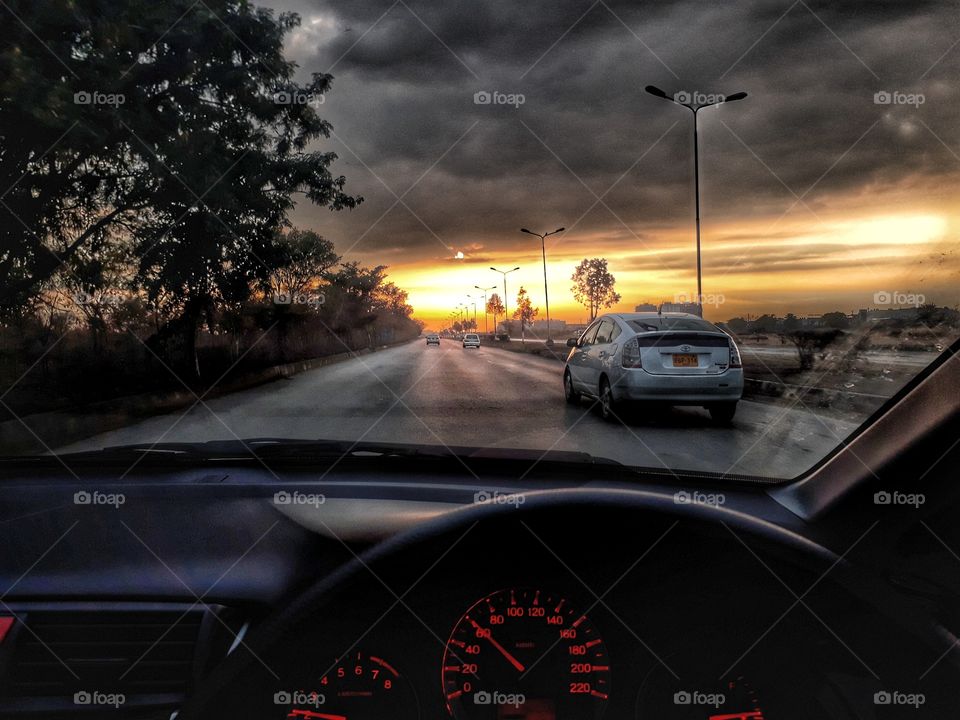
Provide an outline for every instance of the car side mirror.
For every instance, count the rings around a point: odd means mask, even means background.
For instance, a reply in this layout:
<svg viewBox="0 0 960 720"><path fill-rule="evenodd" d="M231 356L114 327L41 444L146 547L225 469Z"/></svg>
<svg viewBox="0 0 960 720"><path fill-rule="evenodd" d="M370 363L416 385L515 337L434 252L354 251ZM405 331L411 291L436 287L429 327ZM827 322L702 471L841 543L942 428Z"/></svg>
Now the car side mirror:
<svg viewBox="0 0 960 720"><path fill-rule="evenodd" d="M566 342L566 346L569 347L577 347L578 343L578 339L576 338L569 338Z"/></svg>

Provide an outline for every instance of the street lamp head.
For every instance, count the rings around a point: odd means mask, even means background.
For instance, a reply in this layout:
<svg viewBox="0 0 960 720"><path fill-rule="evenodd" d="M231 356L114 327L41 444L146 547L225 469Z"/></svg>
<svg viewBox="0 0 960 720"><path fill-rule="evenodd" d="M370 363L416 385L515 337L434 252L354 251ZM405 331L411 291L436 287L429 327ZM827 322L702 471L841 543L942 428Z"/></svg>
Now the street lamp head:
<svg viewBox="0 0 960 720"><path fill-rule="evenodd" d="M515 271L520 269L520 267L518 266L514 268L509 272Z"/></svg>
<svg viewBox="0 0 960 720"><path fill-rule="evenodd" d="M740 92L725 96L724 102L728 103L746 98L749 94L746 92Z"/></svg>
<svg viewBox="0 0 960 720"><path fill-rule="evenodd" d="M646 92L657 97L664 99L672 100L673 98L667 95L667 93L661 89L653 85L649 85L645 87Z"/></svg>
<svg viewBox="0 0 960 720"><path fill-rule="evenodd" d="M561 227L552 232L557 233L562 232L566 229L563 227Z"/></svg>
<svg viewBox="0 0 960 720"><path fill-rule="evenodd" d="M521 228L520 231L523 233L532 234L536 234L525 228Z"/></svg>

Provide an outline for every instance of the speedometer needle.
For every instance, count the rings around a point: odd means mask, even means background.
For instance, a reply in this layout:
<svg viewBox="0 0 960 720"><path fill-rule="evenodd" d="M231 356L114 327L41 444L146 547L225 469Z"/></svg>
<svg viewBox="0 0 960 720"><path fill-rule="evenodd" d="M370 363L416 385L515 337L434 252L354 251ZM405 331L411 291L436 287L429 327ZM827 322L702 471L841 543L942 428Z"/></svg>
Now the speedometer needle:
<svg viewBox="0 0 960 720"><path fill-rule="evenodd" d="M525 668L515 657L492 637L490 630L482 628L476 621L471 619L470 621L474 628L479 631L508 662L519 672L524 672Z"/></svg>

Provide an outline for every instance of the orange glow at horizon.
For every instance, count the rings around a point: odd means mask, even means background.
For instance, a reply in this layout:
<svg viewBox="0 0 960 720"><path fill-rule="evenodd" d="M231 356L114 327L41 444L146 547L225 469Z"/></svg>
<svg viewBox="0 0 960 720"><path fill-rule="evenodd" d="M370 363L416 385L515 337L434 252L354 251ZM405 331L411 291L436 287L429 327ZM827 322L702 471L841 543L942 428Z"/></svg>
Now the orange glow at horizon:
<svg viewBox="0 0 960 720"><path fill-rule="evenodd" d="M874 293L885 291L925 293L928 302L955 306L956 268L929 259L950 254L959 226L952 213L930 211L895 214L887 212L778 226L776 239L763 239L771 224L763 221L715 226L703 236L703 284L705 317L718 321L745 314L775 313L816 314L831 310L849 311L873 306ZM631 312L638 303L673 302L696 294L695 251L689 228L665 231L653 246L615 241L573 233L547 244L547 252L551 318L579 324L588 320L587 310L575 302L571 291L573 270L583 257L605 257L622 301L611 310ZM508 309L512 313L520 286L525 287L539 312L537 320L545 319L543 271L539 250L523 246L516 251L476 250L484 256L473 261L469 250L464 257L396 264L389 267L389 279L408 292L414 315L432 329L448 326L451 312L460 304L476 305L479 328L484 327L482 291L474 287L497 287L494 291L503 297L503 276L489 267L508 269L518 265L521 269L507 275Z"/></svg>

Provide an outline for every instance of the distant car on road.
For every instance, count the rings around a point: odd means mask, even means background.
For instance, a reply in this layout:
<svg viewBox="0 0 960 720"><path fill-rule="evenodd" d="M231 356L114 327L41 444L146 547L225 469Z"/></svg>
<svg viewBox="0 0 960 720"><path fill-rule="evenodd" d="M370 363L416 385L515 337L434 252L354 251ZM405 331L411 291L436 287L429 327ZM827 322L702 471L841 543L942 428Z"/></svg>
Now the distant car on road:
<svg viewBox="0 0 960 720"><path fill-rule="evenodd" d="M427 333L426 336L426 343L428 346L432 344L440 345L440 338L439 334L435 333Z"/></svg>
<svg viewBox="0 0 960 720"><path fill-rule="evenodd" d="M652 401L675 405L697 405L705 407L717 423L732 421L743 392L743 373L740 352L733 338L715 325L694 315L682 313L624 313L604 315L594 321L579 338L572 338L566 343L571 349L563 371L565 396L568 402L575 403L583 396L599 399L600 414L606 419L614 418L616 405L629 402Z"/></svg>
<svg viewBox="0 0 960 720"><path fill-rule="evenodd" d="M479 335L475 334L465 334L463 338L462 345L463 348L474 347L480 349L480 340Z"/></svg>

